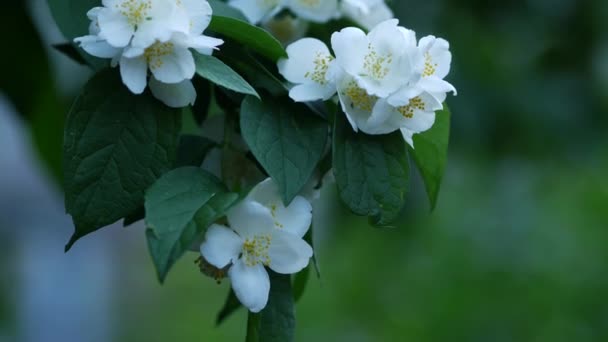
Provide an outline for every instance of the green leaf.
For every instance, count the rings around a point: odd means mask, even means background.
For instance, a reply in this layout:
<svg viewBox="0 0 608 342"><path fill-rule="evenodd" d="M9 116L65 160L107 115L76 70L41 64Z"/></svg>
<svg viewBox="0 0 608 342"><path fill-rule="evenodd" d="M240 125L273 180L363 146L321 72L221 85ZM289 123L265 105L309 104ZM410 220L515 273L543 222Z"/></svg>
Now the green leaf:
<svg viewBox="0 0 608 342"><path fill-rule="evenodd" d="M229 17L214 15L209 27L210 30L223 35L248 47L274 62L278 61L281 57L287 57L286 52L279 41L264 29L251 25L245 21Z"/></svg>
<svg viewBox="0 0 608 342"><path fill-rule="evenodd" d="M176 168L186 166L201 166L207 154L212 148L216 146L215 142L202 136L185 134L180 137L177 160L176 161Z"/></svg>
<svg viewBox="0 0 608 342"><path fill-rule="evenodd" d="M409 181L409 166L406 147L403 138L399 132L387 135L380 135L372 136L354 132L346 120L345 115L337 115L335 122L333 149L333 158L334 172L339 194L343 202L357 215L368 216L378 225L387 225L397 218L404 205Z"/></svg>
<svg viewBox="0 0 608 342"><path fill-rule="evenodd" d="M229 42L227 42L222 46L222 50L217 54L222 56L222 59L236 69L256 87L264 89L274 96L278 97L287 94L289 90L287 86L282 81L257 59L248 52L243 50L241 46L237 44Z"/></svg>
<svg viewBox="0 0 608 342"><path fill-rule="evenodd" d="M233 314L239 309L243 307L232 289L230 289L224 305L220 312L218 314L216 320L216 326L220 325L228 318Z"/></svg>
<svg viewBox="0 0 608 342"><path fill-rule="evenodd" d="M68 40L72 41L75 38L88 34L89 30L90 21L87 16L87 12L93 8L101 6L101 0L48 0L48 3L54 18L60 30Z"/></svg>
<svg viewBox="0 0 608 342"><path fill-rule="evenodd" d="M195 77L191 80L196 91L197 95L195 102L191 109L192 114L195 121L199 127L200 127L207 118L211 107L212 97L212 87L209 81L200 77Z"/></svg>
<svg viewBox="0 0 608 342"><path fill-rule="evenodd" d="M163 282L170 269L174 264L195 242L200 241L208 226L224 215L227 209L232 206L239 197L236 193L229 193L219 180L212 175L197 167L185 167L168 172L160 179L146 192L145 203L148 246L157 271L159 280Z"/></svg>
<svg viewBox="0 0 608 342"><path fill-rule="evenodd" d="M304 239L313 249L314 251L314 242L313 231L314 225L311 225L310 229L307 232L304 237ZM311 261L316 273L317 279L321 279L321 274L319 264L317 258L316 253L314 253L311 259Z"/></svg>
<svg viewBox="0 0 608 342"><path fill-rule="evenodd" d="M180 111L168 108L156 100L148 93L138 96L134 95L123 85L117 72L106 70L91 79L75 102L67 118L64 135L64 181L66 194L65 203L67 212L72 215L76 230L66 247L66 252L80 238L105 226L113 223L130 214L143 204L144 191L174 164L177 147L178 135L181 125Z"/></svg>
<svg viewBox="0 0 608 342"><path fill-rule="evenodd" d="M141 207L137 209L133 212L124 217L123 223L123 227L128 227L144 219L145 217L145 209L142 205Z"/></svg>
<svg viewBox="0 0 608 342"><path fill-rule="evenodd" d="M317 164L322 157L328 138L328 127L327 123L313 114L303 105L274 99L272 103L264 103L252 97L247 97L242 103L240 123L242 135L255 157L278 185L284 202L287 206L310 179Z"/></svg>
<svg viewBox="0 0 608 342"><path fill-rule="evenodd" d="M301 271L295 275L293 283L294 300L297 302L300 300L304 293L310 277L310 270L311 266L309 265Z"/></svg>
<svg viewBox="0 0 608 342"><path fill-rule="evenodd" d="M78 48L72 43L64 43L60 44L55 44L51 46L78 64L88 66L88 63L82 55Z"/></svg>
<svg viewBox="0 0 608 342"><path fill-rule="evenodd" d="M295 336L295 328L296 322L295 317L294 298L291 285L291 277L288 275L282 275L269 271L270 280L271 282L269 298L266 308L257 314L249 312L246 342L289 342L294 340Z"/></svg>
<svg viewBox="0 0 608 342"><path fill-rule="evenodd" d="M258 98L260 97L253 87L236 72L220 60L212 56L199 54L195 56L196 68L197 74L206 79L218 85L239 93L248 95L252 95Z"/></svg>
<svg viewBox="0 0 608 342"><path fill-rule="evenodd" d="M447 105L444 105L444 110L436 112L436 119L435 123L431 129L425 132L414 135L413 140L415 149L410 149L416 164L423 178L430 203L432 211L436 206L439 192L447 161L448 148L450 131L450 120L451 114Z"/></svg>

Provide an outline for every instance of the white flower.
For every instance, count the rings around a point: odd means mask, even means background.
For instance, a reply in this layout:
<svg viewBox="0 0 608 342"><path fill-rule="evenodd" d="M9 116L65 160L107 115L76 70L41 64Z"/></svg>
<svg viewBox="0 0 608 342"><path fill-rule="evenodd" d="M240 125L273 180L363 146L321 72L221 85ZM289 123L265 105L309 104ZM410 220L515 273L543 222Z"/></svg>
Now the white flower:
<svg viewBox="0 0 608 342"><path fill-rule="evenodd" d="M342 0L341 9L342 14L364 28L370 30L383 21L394 18L393 12L383 0Z"/></svg>
<svg viewBox="0 0 608 342"><path fill-rule="evenodd" d="M435 112L444 108L442 103L434 96L420 89L414 88L410 88L407 94L404 92L398 97L393 96L379 101L377 107L375 108L378 113L382 113L387 118L383 125L399 128L404 138L409 145L414 147L413 139L413 135L419 133L423 132L431 128L435 121Z"/></svg>
<svg viewBox="0 0 608 342"><path fill-rule="evenodd" d="M334 18L339 17L339 13L338 0L231 0L227 3L233 7L239 9L244 15L250 23L254 24L263 23L268 21L283 9L288 9L300 18L319 23L324 23Z"/></svg>
<svg viewBox="0 0 608 342"><path fill-rule="evenodd" d="M282 203L275 183L268 179L254 188L247 198L226 213L230 227L214 224L208 229L200 249L204 259L218 269L229 267L228 272L234 292L243 305L253 312L260 312L267 304L270 287L269 277L265 266L278 273L285 274L297 273L307 266L314 251L302 238L310 227L312 216L310 203L298 195L287 208Z"/></svg>
<svg viewBox="0 0 608 342"><path fill-rule="evenodd" d="M290 91L289 95L294 101L303 102L328 99L336 93L336 85L331 76L331 70L334 62L334 58L325 44L319 40L312 38L304 38L289 45L286 50L288 55L287 59L281 59L278 63L279 72L290 82L296 84Z"/></svg>
<svg viewBox="0 0 608 342"><path fill-rule="evenodd" d="M97 7L90 10L87 14L88 17L91 22L89 26L89 35L81 37L75 39L75 42L80 44L80 45L86 52L95 57L115 59L121 55L123 49L112 46L104 39L99 36L100 28L99 30L98 18L99 12L104 8ZM116 64L114 60L112 64Z"/></svg>
<svg viewBox="0 0 608 342"><path fill-rule="evenodd" d="M444 80L450 70L452 56L449 48L449 44L446 40L432 36L427 36L419 40L418 49L419 49L417 57L418 59L415 63L417 67L417 72L422 76L416 86L436 97L439 102L445 102L447 92L457 93L453 85Z"/></svg>
<svg viewBox="0 0 608 342"><path fill-rule="evenodd" d="M279 72L289 81L296 84L289 93L292 99L300 102L329 99L337 92L341 107L353 129L372 135L387 134L400 130L406 141L413 147L413 135L431 129L435 120L435 111L442 109L447 92L456 92L455 88L443 79L449 73L451 58L448 41L430 36L426 37L417 42L415 32L399 26L397 20L391 19L381 23L368 34L357 28L350 27L333 34L331 40L336 57L334 59L325 44L313 38L304 38L287 47L288 58L278 62ZM361 4L372 2L359 0Z"/></svg>
<svg viewBox="0 0 608 342"><path fill-rule="evenodd" d="M99 37L106 40L111 45L118 48L125 47L129 45L143 47L148 46L157 40L163 42L169 40L173 32L188 32L189 24L183 17L184 13L177 10L176 1L164 0L102 0L103 7L98 8L98 13Z"/></svg>
<svg viewBox="0 0 608 342"><path fill-rule="evenodd" d="M249 21L250 23L255 24L265 21L269 19L281 9L281 6L284 0L229 0L228 3L231 6L240 10Z"/></svg>
<svg viewBox="0 0 608 342"><path fill-rule="evenodd" d="M89 35L75 39L85 51L96 57L112 59L112 66L120 65L120 72L124 84L135 94L141 94L148 84L148 69L151 74L149 83L151 91L155 97L171 107L182 107L195 102L196 93L191 81L195 71L195 64L191 49L203 54L210 54L224 41L201 34L210 23L212 10L207 1L201 0L103 0L104 7L93 8L88 14L90 20Z"/></svg>
<svg viewBox="0 0 608 342"><path fill-rule="evenodd" d="M328 22L330 20L339 17L338 2L337 0L286 0L286 7L290 9L293 13L302 18L313 22L322 23Z"/></svg>
<svg viewBox="0 0 608 342"><path fill-rule="evenodd" d="M413 71L411 54L415 51L415 37L408 31L398 26L398 20L392 19L379 24L367 36L361 29L349 27L333 34L331 40L338 64L349 74L354 77L357 83L371 95L381 97L388 96L400 88L407 82Z"/></svg>

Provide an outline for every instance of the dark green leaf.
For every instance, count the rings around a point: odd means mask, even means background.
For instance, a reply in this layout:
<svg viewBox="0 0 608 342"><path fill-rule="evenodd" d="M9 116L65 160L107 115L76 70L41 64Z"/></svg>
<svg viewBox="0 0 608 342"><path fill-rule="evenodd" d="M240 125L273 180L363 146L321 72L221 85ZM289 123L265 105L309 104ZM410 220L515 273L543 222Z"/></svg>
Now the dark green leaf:
<svg viewBox="0 0 608 342"><path fill-rule="evenodd" d="M284 202L287 206L309 180L326 147L328 136L328 127L327 123L310 112L305 106L275 99L270 103L264 103L252 97L247 97L243 102L241 110L241 132L252 152L267 172L278 184Z"/></svg>
<svg viewBox="0 0 608 342"><path fill-rule="evenodd" d="M176 167L191 166L201 166L207 154L212 148L216 146L216 143L204 137L195 135L182 135L179 142L178 155L176 162Z"/></svg>
<svg viewBox="0 0 608 342"><path fill-rule="evenodd" d="M310 277L310 271L311 265L305 268L294 276L294 281L293 285L294 299L296 303L300 300L304 293Z"/></svg>
<svg viewBox="0 0 608 342"><path fill-rule="evenodd" d="M282 81L257 59L247 52L243 50L241 46L230 42L226 42L219 53L222 55L223 60L241 73L252 84L256 87L264 89L274 96L279 96L287 94L288 88Z"/></svg>
<svg viewBox="0 0 608 342"><path fill-rule="evenodd" d="M59 28L66 38L71 41L77 37L83 36L88 34L90 21L87 16L87 12L93 8L101 6L101 0L48 0L48 3L54 18Z"/></svg>
<svg viewBox="0 0 608 342"><path fill-rule="evenodd" d="M146 192L145 203L148 246L158 273L159 280L163 282L168 272L173 265L193 244L201 239L209 225L224 215L225 211L238 199L238 195L227 191L217 178L197 167L185 167L168 172L160 179Z"/></svg>
<svg viewBox="0 0 608 342"><path fill-rule="evenodd" d="M214 15L210 24L209 29L246 46L274 62L278 61L280 58L287 57L286 53L280 42L264 29L251 25L245 21L229 17Z"/></svg>
<svg viewBox="0 0 608 342"><path fill-rule="evenodd" d="M399 132L387 135L370 136L360 133L355 133L342 113L336 117L335 123L333 149L334 172L339 193L342 200L355 214L369 217L373 219L375 224L384 225L390 224L396 218L403 208L408 187L409 179L409 166L406 147L403 138Z"/></svg>
<svg viewBox="0 0 608 342"><path fill-rule="evenodd" d="M313 231L314 225L311 225L310 229L307 232L304 237L304 239L313 249L314 251L314 244ZM314 253L311 259L312 264L315 270L316 275L319 280L321 278L321 274L320 269L317 258L316 253Z"/></svg>
<svg viewBox="0 0 608 342"><path fill-rule="evenodd" d="M430 203L431 209L434 209L436 205L440 187L444 173L447 161L448 147L450 131L450 112L446 104L444 110L436 112L436 122L431 129L425 132L414 135L413 140L415 148L410 150L423 178Z"/></svg>
<svg viewBox="0 0 608 342"><path fill-rule="evenodd" d="M269 300L266 308L257 314L249 313L246 342L289 342L294 340L296 322L295 317L294 298L291 285L291 277L288 275L282 275L269 271L271 283L270 289Z"/></svg>
<svg viewBox="0 0 608 342"><path fill-rule="evenodd" d="M195 88L197 95L196 100L191 110L194 118L199 127L201 126L203 122L207 119L211 105L212 95L212 91L210 82L200 77L194 77L192 80L193 85Z"/></svg>
<svg viewBox="0 0 608 342"><path fill-rule="evenodd" d="M218 59L212 56L198 54L195 59L196 63L196 71L198 75L218 85L239 93L256 96L255 97L259 98L259 96L253 87L237 73L235 71Z"/></svg>
<svg viewBox="0 0 608 342"><path fill-rule="evenodd" d="M88 63L83 57L78 49L74 44L70 43L63 43L61 44L56 44L52 45L55 49L71 59L77 63L81 65L88 65Z"/></svg>
<svg viewBox="0 0 608 342"><path fill-rule="evenodd" d="M117 72L107 70L95 76L85 87L82 93L75 102L67 118L64 137L64 179L66 195L65 201L67 212L72 215L76 230L66 248L66 251L80 238L120 219L133 212L143 204L144 191L165 172L171 168L175 160L179 130L181 126L180 112L163 105L148 94L135 96L123 85Z"/></svg>
<svg viewBox="0 0 608 342"><path fill-rule="evenodd" d="M123 227L127 227L144 219L145 215L145 208L142 206L135 211L125 217L123 221Z"/></svg>
<svg viewBox="0 0 608 342"><path fill-rule="evenodd" d="M224 305L218 315L216 319L216 326L218 326L222 323L239 309L243 307L232 289L230 289Z"/></svg>

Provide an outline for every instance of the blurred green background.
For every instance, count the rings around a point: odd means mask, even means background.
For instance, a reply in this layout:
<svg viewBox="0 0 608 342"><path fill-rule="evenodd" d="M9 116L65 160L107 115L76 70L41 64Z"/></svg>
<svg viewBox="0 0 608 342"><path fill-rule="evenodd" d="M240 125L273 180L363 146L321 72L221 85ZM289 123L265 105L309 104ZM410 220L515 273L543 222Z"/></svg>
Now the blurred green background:
<svg viewBox="0 0 608 342"><path fill-rule="evenodd" d="M450 81L459 89L459 95L448 99L453 115L449 165L436 210L430 214L419 176L415 174L407 209L398 227L382 230L367 227L366 222L352 217L335 201L335 191L327 189L316 206L315 238L322 279L311 278L306 293L297 306L297 341L608 341L608 84L608 0L428 1L392 1L401 24L418 32L419 37L430 33L449 39L454 57ZM61 251L73 229L63 213L59 184L63 116L89 72L51 49L50 44L63 42L43 0L1 3L0 24L4 33L0 67L1 93L0 140L7 151L0 159L0 331L0 341L240 341L244 339L246 315L242 310L220 327L213 326L229 286L200 276L194 264L195 254L186 257L170 275L164 287L158 284L145 246L143 227L113 227L83 240L66 256ZM7 140L16 128L20 131L18 138Z"/></svg>

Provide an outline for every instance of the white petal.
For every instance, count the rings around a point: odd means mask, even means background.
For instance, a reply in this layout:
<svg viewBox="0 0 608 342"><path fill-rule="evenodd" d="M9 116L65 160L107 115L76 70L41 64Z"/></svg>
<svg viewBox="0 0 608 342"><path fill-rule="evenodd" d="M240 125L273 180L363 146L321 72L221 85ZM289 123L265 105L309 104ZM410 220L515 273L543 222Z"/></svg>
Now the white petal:
<svg viewBox="0 0 608 342"><path fill-rule="evenodd" d="M320 40L312 38L303 38L289 45L286 49L288 59L281 59L278 63L278 68L281 75L290 82L295 83L303 83L311 81L310 77L315 71L316 64L317 60L321 59L325 61L329 64L330 54L328 47Z"/></svg>
<svg viewBox="0 0 608 342"><path fill-rule="evenodd" d="M335 54L338 64L348 73L352 75L357 75L363 68L365 56L368 50L368 46L369 42L365 33L361 29L350 27L332 34L331 40L332 48Z"/></svg>
<svg viewBox="0 0 608 342"><path fill-rule="evenodd" d="M441 79L436 76L423 77L418 83L417 86L426 91L430 93L447 93L452 91L456 96L457 92L453 85L446 81Z"/></svg>
<svg viewBox="0 0 608 342"><path fill-rule="evenodd" d="M234 231L227 227L215 224L208 228L205 237L205 241L201 244L200 249L201 255L212 265L220 269L237 260L242 250L243 241Z"/></svg>
<svg viewBox="0 0 608 342"><path fill-rule="evenodd" d="M413 135L419 133L423 132L431 128L435 121L436 116L434 112L419 112L412 118L408 125L400 129L404 138L412 148L415 148L413 141Z"/></svg>
<svg viewBox="0 0 608 342"><path fill-rule="evenodd" d="M290 98L297 102L307 102L321 100L326 100L332 97L336 93L336 89L334 84L330 84L323 86L313 83L308 83L304 84L298 85L292 88L289 93Z"/></svg>
<svg viewBox="0 0 608 342"><path fill-rule="evenodd" d="M113 58L121 53L121 48L116 48L110 45L104 40L96 36L90 35L88 36L80 37L75 39L74 41L79 44L86 52L93 56L101 58Z"/></svg>
<svg viewBox="0 0 608 342"><path fill-rule="evenodd" d="M133 58L141 56L145 53L145 49L139 47L127 46L123 51L122 56L128 58Z"/></svg>
<svg viewBox="0 0 608 342"><path fill-rule="evenodd" d="M150 90L154 96L166 105L173 108L180 108L195 104L197 94L191 80L185 80L179 83L171 84L163 83L157 80L153 77L151 77L149 83Z"/></svg>
<svg viewBox="0 0 608 342"><path fill-rule="evenodd" d="M286 231L300 237L304 236L310 227L312 220L312 207L309 201L301 196L296 196L289 206L285 207L281 198L278 187L271 178L268 178L257 185L252 189L247 198L261 204L270 209L271 214L274 221L274 226L282 231Z"/></svg>
<svg viewBox="0 0 608 342"><path fill-rule="evenodd" d="M150 68L156 79L164 83L177 83L187 79L191 79L195 73L195 63L192 54L188 49L175 47L172 52L150 59Z"/></svg>
<svg viewBox="0 0 608 342"><path fill-rule="evenodd" d="M448 74L450 70L452 55L449 49L449 43L445 40L438 37L429 52L433 62L437 64L435 75L439 78L445 78Z"/></svg>
<svg viewBox="0 0 608 342"><path fill-rule="evenodd" d="M107 41L111 45L119 48L126 47L129 43L135 31L133 26L128 21L126 17L119 12L115 12L106 8L98 13L98 22L100 30L99 32L99 36Z"/></svg>
<svg viewBox="0 0 608 342"><path fill-rule="evenodd" d="M133 58L127 58L123 57L120 61L120 72L122 79L123 83L129 88L129 90L135 94L141 94L145 90L147 81L147 64L145 58L141 57Z"/></svg>
<svg viewBox="0 0 608 342"><path fill-rule="evenodd" d="M195 0L180 0L180 3L185 10L189 17L190 21L190 34L195 35L201 35L208 26L211 20L212 13L212 9L207 1Z"/></svg>
<svg viewBox="0 0 608 342"><path fill-rule="evenodd" d="M274 221L270 209L259 203L248 199L241 202L229 210L227 214L227 218L231 228L237 232L244 239L260 234L265 234L274 229Z"/></svg>
<svg viewBox="0 0 608 342"><path fill-rule="evenodd" d="M255 186L250 192L247 197L247 198L257 202L265 206L269 206L271 204L281 200L279 190L277 184L269 177Z"/></svg>
<svg viewBox="0 0 608 342"><path fill-rule="evenodd" d="M231 0L227 3L231 6L236 8L240 10L244 15L252 24L256 24L262 21L265 17L270 16L271 13L276 10L279 4L279 0L267 0L263 1L251 0Z"/></svg>
<svg viewBox="0 0 608 342"><path fill-rule="evenodd" d="M313 254L313 251L310 245L301 238L290 233L278 231L272 236L272 241L269 249L270 263L269 267L275 272L283 274L291 274L299 272L308 265L309 261Z"/></svg>
<svg viewBox="0 0 608 342"><path fill-rule="evenodd" d="M270 282L268 274L264 267L260 264L252 267L246 266L241 258L229 269L228 274L232 283L232 287L236 296L242 304L252 312L256 313L264 309L268 301L270 286Z"/></svg>
<svg viewBox="0 0 608 342"><path fill-rule="evenodd" d="M369 12L361 15L357 15L349 14L348 16L354 21L366 29L371 30L375 27L380 23L390 18L394 18L394 14L388 5L385 4L384 1L375 1L378 3L370 7Z"/></svg>
<svg viewBox="0 0 608 342"><path fill-rule="evenodd" d="M296 196L287 208L282 205L276 207L276 210L273 212L275 220L275 224L281 231L285 231L293 234L299 237L303 237L309 229L312 222L312 204L302 196Z"/></svg>
<svg viewBox="0 0 608 342"><path fill-rule="evenodd" d="M311 1L309 0L288 0L288 8L299 17L313 22L324 23L338 16L338 0L333 0Z"/></svg>
<svg viewBox="0 0 608 342"><path fill-rule="evenodd" d="M389 19L376 26L368 35L370 41L374 46L377 52L383 54L394 52L397 52L403 49L404 38L401 31L398 26L399 21L396 19Z"/></svg>
<svg viewBox="0 0 608 342"><path fill-rule="evenodd" d="M378 99L377 97L368 95L365 90L358 86L358 85L352 77L346 77L339 83L338 90L341 106L353 128L355 130L367 128L366 124L370 117Z"/></svg>
<svg viewBox="0 0 608 342"><path fill-rule="evenodd" d="M217 48L225 42L222 39L201 35L197 36L190 36L186 42L185 42L187 47L195 49L197 52L205 54L210 55L210 53L205 53Z"/></svg>

